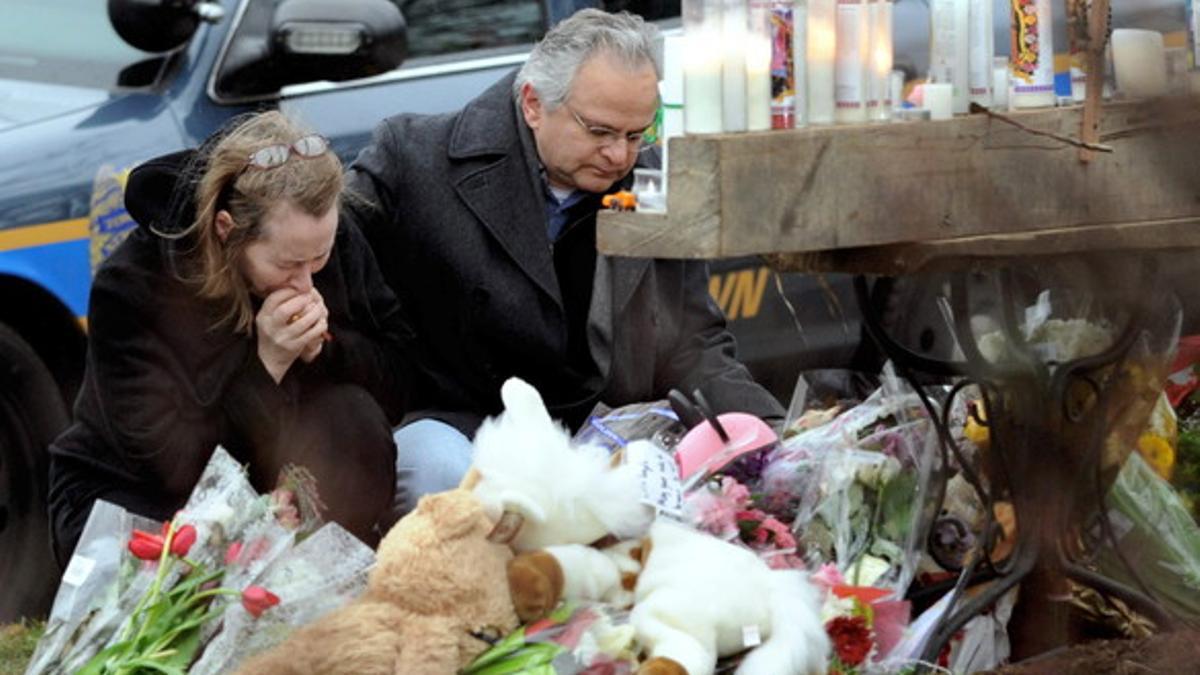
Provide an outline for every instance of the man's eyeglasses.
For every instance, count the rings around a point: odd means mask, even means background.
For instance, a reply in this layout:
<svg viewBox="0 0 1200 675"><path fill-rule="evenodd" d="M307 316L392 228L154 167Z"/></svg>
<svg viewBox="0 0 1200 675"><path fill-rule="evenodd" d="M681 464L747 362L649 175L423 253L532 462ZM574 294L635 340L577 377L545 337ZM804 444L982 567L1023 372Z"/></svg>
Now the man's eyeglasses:
<svg viewBox="0 0 1200 675"><path fill-rule="evenodd" d="M599 146L603 148L612 147L622 143L626 143L634 147L637 152L642 152L654 146L648 142L647 136L653 125L641 131L623 133L606 126L594 124L590 124L569 106L564 104L565 108L569 111L578 124L584 129L592 140Z"/></svg>
<svg viewBox="0 0 1200 675"><path fill-rule="evenodd" d="M274 168L285 164L293 154L302 158L314 158L322 155L330 149L329 140L318 134L312 134L300 138L290 144L279 144L267 146L254 152L249 155L246 169L257 169L262 170Z"/></svg>

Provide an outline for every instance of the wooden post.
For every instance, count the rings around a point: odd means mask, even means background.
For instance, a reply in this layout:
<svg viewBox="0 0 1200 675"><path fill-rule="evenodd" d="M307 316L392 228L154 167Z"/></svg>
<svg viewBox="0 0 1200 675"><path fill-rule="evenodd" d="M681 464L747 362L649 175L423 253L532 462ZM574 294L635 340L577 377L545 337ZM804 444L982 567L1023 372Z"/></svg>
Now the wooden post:
<svg viewBox="0 0 1200 675"><path fill-rule="evenodd" d="M1088 31L1086 96L1083 109L1081 127L1081 139L1085 144L1098 142L1100 135L1102 90L1105 76L1105 47L1108 41L1109 0L1092 0L1091 6L1087 9ZM1079 151L1079 160L1083 163L1091 162L1095 151L1082 147ZM1076 0L1082 3L1087 0Z"/></svg>

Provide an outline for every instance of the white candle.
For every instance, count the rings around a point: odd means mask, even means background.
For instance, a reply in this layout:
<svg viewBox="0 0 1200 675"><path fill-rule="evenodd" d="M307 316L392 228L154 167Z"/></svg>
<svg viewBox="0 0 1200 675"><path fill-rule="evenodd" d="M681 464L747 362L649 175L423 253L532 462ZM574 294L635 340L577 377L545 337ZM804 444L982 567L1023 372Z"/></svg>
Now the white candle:
<svg viewBox="0 0 1200 675"><path fill-rule="evenodd" d="M663 78L659 85L661 104L663 110L662 123L659 133L662 155L661 165L663 180L663 190L666 191L666 181L669 174L669 139L684 134L684 85L683 68L685 39L678 35L663 37Z"/></svg>
<svg viewBox="0 0 1200 675"><path fill-rule="evenodd" d="M769 36L758 35L750 37L746 50L746 65L747 127L750 131L767 130L771 128L771 70L772 44ZM769 21L765 28L770 29Z"/></svg>
<svg viewBox="0 0 1200 675"><path fill-rule="evenodd" d="M923 85L923 94L924 108L930 111L930 117L934 120L951 119L953 115L953 86L949 83L935 83L929 82Z"/></svg>
<svg viewBox="0 0 1200 675"><path fill-rule="evenodd" d="M831 124L834 119L834 100L835 64L837 49L836 24L836 0L808 0L807 33L806 39L807 61L808 124Z"/></svg>
<svg viewBox="0 0 1200 675"><path fill-rule="evenodd" d="M870 117L875 120L890 120L893 101L891 81L892 77L893 53L892 18L893 11L892 0L879 0L872 4L871 49L872 94L870 98L877 104L870 110Z"/></svg>
<svg viewBox="0 0 1200 675"><path fill-rule="evenodd" d="M890 98L892 107L895 109L901 108L904 96L905 74L902 70L893 70L890 75L889 86L890 84Z"/></svg>
<svg viewBox="0 0 1200 675"><path fill-rule="evenodd" d="M934 82L951 84L953 88L953 112L966 113L969 107L969 0L930 0L930 56L929 79Z"/></svg>
<svg viewBox="0 0 1200 675"><path fill-rule="evenodd" d="M792 15L792 69L794 89L794 127L804 127L808 122L808 101L809 97L808 86L808 4L807 0L795 0Z"/></svg>
<svg viewBox="0 0 1200 675"><path fill-rule="evenodd" d="M712 47L720 39L716 33L706 35L685 35L684 90L684 120L686 133L719 133L723 129L722 106L722 69L719 53Z"/></svg>
<svg viewBox="0 0 1200 675"><path fill-rule="evenodd" d="M681 14L684 31L682 58L684 109L684 128L687 133L717 133L722 131L722 70L721 57L718 46L721 40L721 0L683 0Z"/></svg>
<svg viewBox="0 0 1200 675"><path fill-rule="evenodd" d="M1148 98L1166 95L1168 89L1166 61L1162 34L1155 31L1132 29L1115 29L1112 34L1113 64L1117 87L1117 91L1130 98Z"/></svg>
<svg viewBox="0 0 1200 675"><path fill-rule="evenodd" d="M869 85L870 35L870 16L863 0L840 0L837 9L836 37L837 49L835 83L836 121L841 122L860 122L867 120L867 89Z"/></svg>
<svg viewBox="0 0 1200 675"><path fill-rule="evenodd" d="M738 132L747 130L747 88L746 71L747 9L744 0L726 0L722 8L723 33L721 42L722 46L722 106L723 128L725 132Z"/></svg>
<svg viewBox="0 0 1200 675"><path fill-rule="evenodd" d="M993 65L995 53L994 42L994 9L993 0L970 0L969 13L968 70L968 93L970 101L986 107L993 106Z"/></svg>
<svg viewBox="0 0 1200 675"><path fill-rule="evenodd" d="M998 108L1008 108L1009 104L1008 91L1009 93L1009 69L1007 57L996 57L993 66L993 107Z"/></svg>

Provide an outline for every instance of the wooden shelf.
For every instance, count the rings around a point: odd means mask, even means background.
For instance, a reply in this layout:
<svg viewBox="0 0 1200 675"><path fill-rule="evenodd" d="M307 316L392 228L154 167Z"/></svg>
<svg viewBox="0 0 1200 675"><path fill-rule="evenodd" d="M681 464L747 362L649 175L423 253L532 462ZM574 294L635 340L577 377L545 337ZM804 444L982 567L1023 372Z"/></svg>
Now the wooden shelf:
<svg viewBox="0 0 1200 675"><path fill-rule="evenodd" d="M1200 247L1200 99L1105 105L1100 143L1113 149L1084 164L1078 160L1078 147L1039 135L983 113L950 120L825 127L759 133L688 136L670 140L668 210L666 214L602 212L598 222L598 249L605 254L649 257L716 258L768 253L787 269L819 271L910 272L948 259L1080 252L1096 249ZM1010 113L1005 116L1030 129L1077 139L1082 109L1074 107Z"/></svg>

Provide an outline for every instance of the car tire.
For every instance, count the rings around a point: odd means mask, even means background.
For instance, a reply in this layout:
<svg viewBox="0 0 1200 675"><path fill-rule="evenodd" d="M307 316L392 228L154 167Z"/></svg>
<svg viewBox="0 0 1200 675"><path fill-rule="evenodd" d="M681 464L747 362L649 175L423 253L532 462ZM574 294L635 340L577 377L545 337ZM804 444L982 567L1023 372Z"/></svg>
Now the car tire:
<svg viewBox="0 0 1200 675"><path fill-rule="evenodd" d="M65 427L69 420L62 396L53 378L34 350L13 330L0 323L0 589L0 624L23 618L43 618L48 614L57 586L59 571L51 549L47 508L48 464L47 446Z"/></svg>

